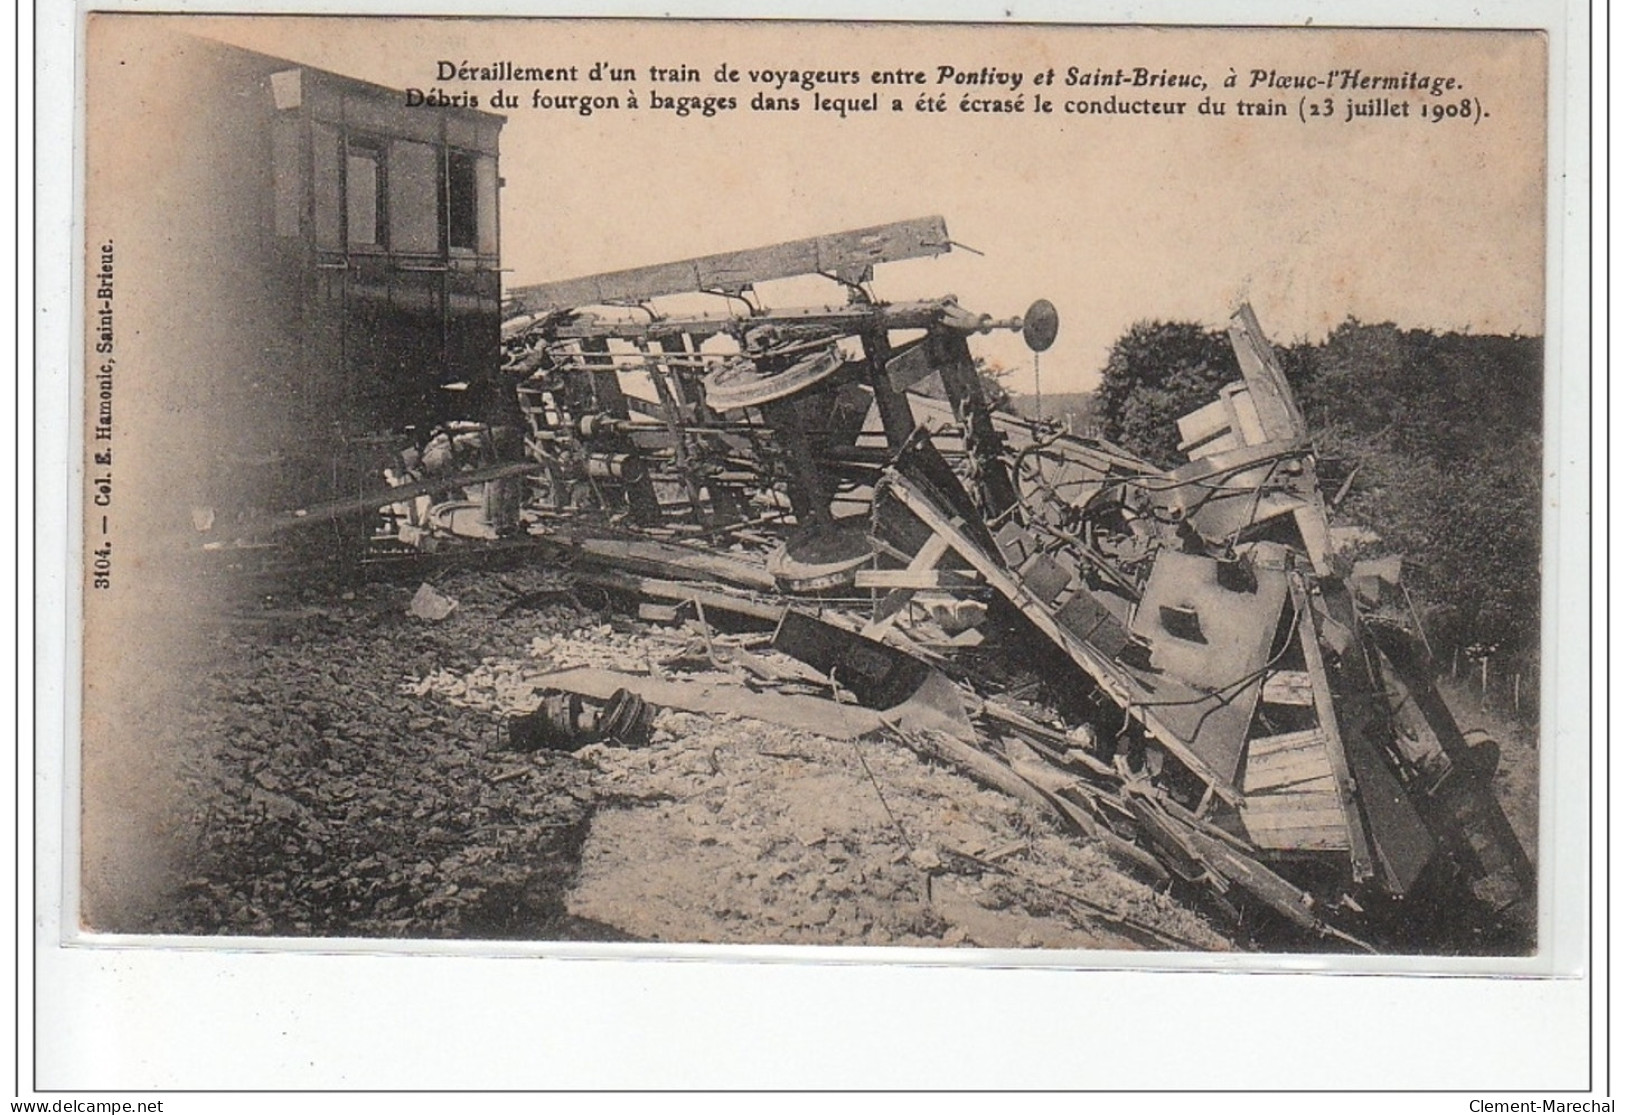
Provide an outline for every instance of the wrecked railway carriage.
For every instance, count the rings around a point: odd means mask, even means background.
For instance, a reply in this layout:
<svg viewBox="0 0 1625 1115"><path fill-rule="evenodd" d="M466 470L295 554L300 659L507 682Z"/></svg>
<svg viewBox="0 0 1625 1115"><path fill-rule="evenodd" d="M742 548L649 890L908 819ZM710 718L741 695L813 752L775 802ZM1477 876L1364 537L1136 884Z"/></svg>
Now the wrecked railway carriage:
<svg viewBox="0 0 1625 1115"><path fill-rule="evenodd" d="M119 307L145 326L154 354L140 365L142 390L152 401L144 464L123 482L150 490L134 502L167 530L233 537L269 512L366 490L402 430L465 420L497 424L518 414L500 375L501 282L498 267L498 144L504 117L458 107L410 107L396 90L188 35L154 34L153 64L118 103L97 106L110 122L89 142L127 145L127 135L162 134L164 150L121 178L97 177L108 199L127 194L151 220L121 237L120 259L149 260L162 281L129 285Z"/></svg>
<svg viewBox="0 0 1625 1115"><path fill-rule="evenodd" d="M1187 464L1166 473L1111 446L992 408L967 340L991 329L1020 330L1035 351L1054 341L1058 317L1045 301L1019 319L993 320L952 299L887 304L869 294L873 266L951 250L943 220L927 219L511 291L501 344L522 423L448 422L415 441L386 473L392 487L262 522L248 537L362 514L374 556L523 546L563 560L578 581L643 599L645 616L673 618L682 606L776 626L775 644L860 701L908 741L1048 810L1064 825L1097 838L1134 870L1203 896L1221 908L1326 938L1404 948L1529 948L1533 941L1534 872L1488 787L1497 747L1463 738L1431 684L1427 652L1397 579L1397 563L1345 563L1334 554L1308 430L1250 307L1241 307L1229 329L1244 378L1179 423ZM971 658L1001 630L1012 631L1035 665L1081 681L1052 684L1061 718L1025 708ZM842 304L780 310L759 304L757 284L816 274L845 288ZM689 313L664 300L712 294L721 310Z"/></svg>

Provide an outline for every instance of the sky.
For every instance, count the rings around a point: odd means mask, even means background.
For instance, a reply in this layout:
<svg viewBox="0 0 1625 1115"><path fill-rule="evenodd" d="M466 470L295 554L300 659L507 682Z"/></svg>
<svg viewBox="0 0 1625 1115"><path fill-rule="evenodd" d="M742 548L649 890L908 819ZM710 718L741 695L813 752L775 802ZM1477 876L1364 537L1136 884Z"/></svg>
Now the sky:
<svg viewBox="0 0 1625 1115"><path fill-rule="evenodd" d="M1093 388L1112 342L1138 320L1190 320L1220 327L1247 300L1274 341L1317 340L1346 318L1444 330L1544 333L1546 40L1537 33L752 23L180 17L186 30L394 87L489 94L505 84L522 95L502 134L502 249L511 286L662 262L938 213L964 251L879 267L873 289L885 300L956 295L968 309L1010 318L1041 297L1058 306L1062 331L1041 365L1045 393ZM596 61L635 71L630 83L438 81L440 60L481 66L499 60L586 74ZM823 98L881 93L880 111L840 114L813 108L813 92L750 82L751 69L855 70L862 84L820 86ZM1332 71L1455 79L1447 93L1302 88ZM545 95L636 92L645 108L591 114L529 107L536 89ZM1207 89L1066 86L1066 77L1137 69L1199 80ZM1067 101L1186 100L1183 117L1065 113ZM976 350L1013 370L1017 390L1031 391L1032 359L1013 335L976 339ZM709 118L647 108L650 90L670 96L737 96L738 108ZM840 301L839 289L816 283L762 289L768 304ZM968 113L959 107L964 96L1024 99L1023 114ZM797 111L748 111L755 92L798 96ZM875 70L924 71L926 85L873 86ZM1021 74L1017 88L959 84L958 74ZM1287 116L1240 118L1236 101L1281 103ZM698 69L700 83L651 81L651 67ZM1466 101L1472 117L1432 121L1417 114ZM946 112L917 111L920 93L946 93ZM1224 118L1197 113L1204 95L1228 104ZM1347 120L1349 101L1374 106L1383 115ZM720 66L740 71L738 83L713 82ZM1051 100L1051 114L1031 112L1035 94ZM1053 87L1034 86L1035 75L1054 70Z"/></svg>

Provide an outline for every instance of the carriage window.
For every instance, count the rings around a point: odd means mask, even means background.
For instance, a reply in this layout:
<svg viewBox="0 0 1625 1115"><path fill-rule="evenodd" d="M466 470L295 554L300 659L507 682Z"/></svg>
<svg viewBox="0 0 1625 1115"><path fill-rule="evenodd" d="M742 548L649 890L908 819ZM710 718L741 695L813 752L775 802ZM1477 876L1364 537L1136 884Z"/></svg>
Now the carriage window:
<svg viewBox="0 0 1625 1115"><path fill-rule="evenodd" d="M447 243L449 248L475 250L478 242L478 211L476 181L476 161L474 156L451 150L447 156Z"/></svg>
<svg viewBox="0 0 1625 1115"><path fill-rule="evenodd" d="M347 149L345 186L346 198L347 242L353 246L379 246L383 244L384 219L382 181L382 153L379 149L351 142Z"/></svg>

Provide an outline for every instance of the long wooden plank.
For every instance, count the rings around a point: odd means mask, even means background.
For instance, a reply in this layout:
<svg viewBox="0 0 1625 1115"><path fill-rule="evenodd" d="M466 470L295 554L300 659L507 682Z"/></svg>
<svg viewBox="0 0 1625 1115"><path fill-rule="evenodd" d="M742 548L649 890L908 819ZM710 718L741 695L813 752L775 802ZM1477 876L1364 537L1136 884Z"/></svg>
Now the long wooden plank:
<svg viewBox="0 0 1625 1115"><path fill-rule="evenodd" d="M1289 832L1263 832L1255 835L1254 842L1258 847L1273 851L1347 851L1349 844L1346 828L1340 825L1335 829Z"/></svg>
<svg viewBox="0 0 1625 1115"><path fill-rule="evenodd" d="M1241 811L1241 817L1249 829L1273 829L1342 827L1341 813L1335 798L1323 797L1316 803L1306 803L1291 809L1277 811L1268 809L1261 810L1247 807Z"/></svg>
<svg viewBox="0 0 1625 1115"><path fill-rule="evenodd" d="M1316 811L1340 807L1335 792L1315 791L1289 791L1280 793L1249 796L1243 806L1243 810L1254 813L1282 813L1296 811Z"/></svg>
<svg viewBox="0 0 1625 1115"><path fill-rule="evenodd" d="M623 687L657 706L704 713L734 714L841 739L851 739L879 729L885 724L880 714L873 710L809 696L754 691L734 682L683 682L590 667L582 667L536 676L530 679L538 688L555 688L603 700Z"/></svg>
<svg viewBox="0 0 1625 1115"><path fill-rule="evenodd" d="M1266 830L1340 828L1344 825L1341 809L1332 808L1315 811L1296 811L1288 814L1258 813L1246 809L1242 810L1242 818L1249 831Z"/></svg>
<svg viewBox="0 0 1625 1115"><path fill-rule="evenodd" d="M1248 765L1262 769L1269 767L1278 767L1289 762L1296 762L1304 756L1318 756L1326 762L1326 741L1322 735L1321 738L1298 744L1292 748L1279 748L1268 753L1248 757Z"/></svg>
<svg viewBox="0 0 1625 1115"><path fill-rule="evenodd" d="M1318 728L1301 731L1254 738L1248 741L1249 755L1256 757L1282 750L1321 745L1324 738Z"/></svg>
<svg viewBox="0 0 1625 1115"><path fill-rule="evenodd" d="M1298 790L1304 791L1337 793L1336 781L1327 771L1310 775L1278 774L1250 779L1244 783L1244 791L1249 798Z"/></svg>
<svg viewBox="0 0 1625 1115"><path fill-rule="evenodd" d="M1259 777L1273 776L1284 770L1294 770L1311 766L1323 773L1334 774L1323 746L1282 751L1249 760L1244 771L1243 783L1250 782Z"/></svg>
<svg viewBox="0 0 1625 1115"><path fill-rule="evenodd" d="M1250 796L1266 793L1278 793L1291 791L1328 790L1334 794L1338 791L1330 769L1322 757L1311 757L1310 761L1303 764L1251 771L1243 784L1246 793Z"/></svg>
<svg viewBox="0 0 1625 1115"><path fill-rule="evenodd" d="M1247 819L1242 824L1254 842L1269 839L1283 842L1314 840L1319 841L1330 839L1337 841L1340 846L1348 847L1347 827L1339 821L1325 823L1311 820L1300 824L1259 824Z"/></svg>
<svg viewBox="0 0 1625 1115"><path fill-rule="evenodd" d="M1333 816L1309 816L1295 823L1290 818L1259 818L1245 817L1242 823L1254 840L1265 834L1279 834L1283 839L1330 833L1334 834L1347 844L1347 831L1340 818Z"/></svg>
<svg viewBox="0 0 1625 1115"><path fill-rule="evenodd" d="M634 303L668 295L717 290L736 292L756 283L805 275L846 273L878 263L938 255L950 251L951 244L943 217L933 216L754 248L523 287L510 291L510 299L531 314L595 304Z"/></svg>
<svg viewBox="0 0 1625 1115"><path fill-rule="evenodd" d="M908 569L859 569L855 575L854 588L908 589L913 590L963 587L979 581L980 577L972 571L961 572L941 569L916 570Z"/></svg>
<svg viewBox="0 0 1625 1115"><path fill-rule="evenodd" d="M1268 780L1283 779L1310 779L1322 774L1332 774L1331 766L1322 751L1289 751L1291 752L1249 763L1245 779L1241 780L1241 785L1261 785Z"/></svg>
<svg viewBox="0 0 1625 1115"><path fill-rule="evenodd" d="M553 543L573 549L583 555L620 568L672 579L713 579L755 590L773 592L777 590L776 582L764 566L715 552L651 540L595 536L580 532L560 531L540 536Z"/></svg>
<svg viewBox="0 0 1625 1115"><path fill-rule="evenodd" d="M1257 808L1277 812L1299 806L1317 808L1339 807L1339 798L1334 787L1327 789L1307 789L1300 787L1289 787L1274 791L1251 795L1244 802L1244 808Z"/></svg>
<svg viewBox="0 0 1625 1115"><path fill-rule="evenodd" d="M1284 769L1295 769L1310 763L1327 773L1331 773L1331 766L1324 753L1324 748L1316 747L1279 752L1249 761L1247 774L1260 775L1271 774Z"/></svg>
<svg viewBox="0 0 1625 1115"><path fill-rule="evenodd" d="M720 589L705 587L695 583L644 577L612 570L583 570L572 573L576 581L625 592L679 602L696 601L705 608L724 611L775 624L782 619L787 605L764 602L754 598L738 596Z"/></svg>
<svg viewBox="0 0 1625 1115"><path fill-rule="evenodd" d="M1353 785L1337 722L1337 714L1315 627L1313 606L1298 574L1294 573L1288 581L1298 618L1299 634L1306 665L1311 678L1318 720L1326 735L1326 751L1339 792L1348 829L1352 872L1355 883L1362 882L1374 875L1372 851L1353 793Z"/></svg>
<svg viewBox="0 0 1625 1115"><path fill-rule="evenodd" d="M1332 847L1348 849L1349 843L1346 826L1339 822L1332 824L1309 823L1302 825L1258 825L1249 821L1242 824L1252 842L1279 850L1298 848L1313 848L1320 849Z"/></svg>

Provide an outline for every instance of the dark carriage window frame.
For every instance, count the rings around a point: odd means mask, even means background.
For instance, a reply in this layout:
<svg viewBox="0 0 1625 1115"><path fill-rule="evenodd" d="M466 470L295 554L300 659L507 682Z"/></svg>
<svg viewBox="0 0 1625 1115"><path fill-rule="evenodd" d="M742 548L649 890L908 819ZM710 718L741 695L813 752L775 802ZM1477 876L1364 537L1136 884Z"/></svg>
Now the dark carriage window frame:
<svg viewBox="0 0 1625 1115"><path fill-rule="evenodd" d="M471 254L478 253L479 239L478 156L472 152L447 147L442 165L443 187L441 194L443 210L442 227L446 251Z"/></svg>

